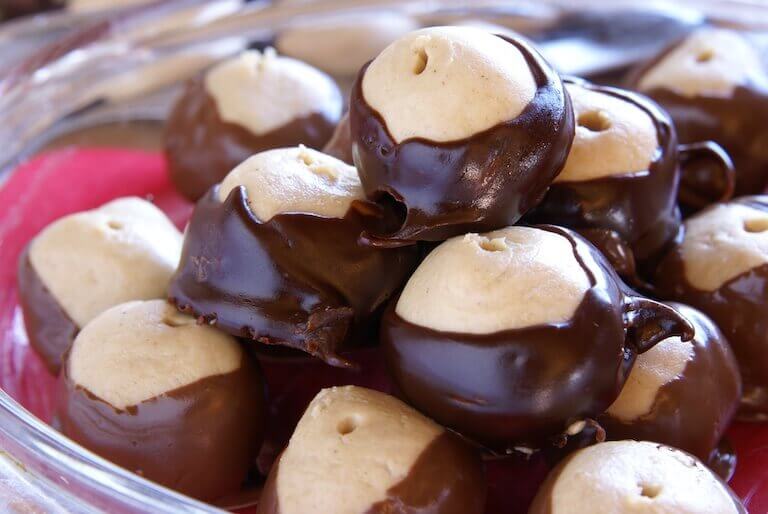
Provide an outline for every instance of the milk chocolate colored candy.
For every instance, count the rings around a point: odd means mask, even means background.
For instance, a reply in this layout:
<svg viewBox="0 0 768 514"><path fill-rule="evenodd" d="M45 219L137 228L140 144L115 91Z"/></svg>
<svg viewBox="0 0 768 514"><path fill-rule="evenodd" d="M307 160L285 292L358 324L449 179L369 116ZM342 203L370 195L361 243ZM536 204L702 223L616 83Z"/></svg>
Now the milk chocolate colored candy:
<svg viewBox="0 0 768 514"><path fill-rule="evenodd" d="M131 300L144 300L164 297L167 286L180 257L182 237L170 220L155 206L138 198L130 197L112 201L97 209L69 215L52 223L33 239L21 255L18 271L19 296L30 344L42 358L51 372L57 373L64 353L69 347L78 331L97 315L110 307Z"/></svg>
<svg viewBox="0 0 768 514"><path fill-rule="evenodd" d="M239 166L218 186L198 202L189 224L180 266L170 285L170 298L181 308L236 336L249 338L263 344L284 346L305 351L338 367L351 364L337 353L345 346L370 340L369 333L382 306L402 285L417 263L418 251L415 247L391 249L372 248L359 240L364 227L381 222L376 206L365 201L355 168L319 152L300 147L267 151L256 155Z"/></svg>
<svg viewBox="0 0 768 514"><path fill-rule="evenodd" d="M670 304L689 320L695 328L694 338L686 343L675 337L666 339L638 357L619 397L599 419L610 440L630 439L654 441L679 448L694 455L703 461L708 462L735 414L741 398L741 379L736 361L728 342L712 320L696 309L680 304Z"/></svg>
<svg viewBox="0 0 768 514"><path fill-rule="evenodd" d="M309 405L277 463L272 467L259 504L258 514L302 514L312 512L324 512L338 514L380 514L396 512L444 514L480 514L484 512L486 485L483 467L477 452L457 437L395 398L379 392L354 386L323 389Z"/></svg>
<svg viewBox="0 0 768 514"><path fill-rule="evenodd" d="M667 298L693 306L705 313L715 322L730 343L739 364L744 387L740 417L768 419L768 196L740 197L732 202L711 206L685 221L677 243L662 260L656 272L655 284L660 294Z"/></svg>
<svg viewBox="0 0 768 514"><path fill-rule="evenodd" d="M222 180L233 168L252 155L265 150L302 144L319 149L329 140L341 115L342 97L331 77L300 61L276 55L271 48L262 53L249 50L214 67L202 77L191 80L171 112L165 131L165 147L171 179L182 194L192 200L198 200L212 186Z"/></svg>
<svg viewBox="0 0 768 514"><path fill-rule="evenodd" d="M359 74L350 97L350 115L353 155L366 195L398 220L395 229L385 232L370 230L371 239L381 244L403 244L417 240L438 241L470 231L492 230L512 224L541 199L547 188L563 167L574 135L573 110L559 77L534 49L521 39L506 39L472 27L433 27L412 32L391 44Z"/></svg>
<svg viewBox="0 0 768 514"><path fill-rule="evenodd" d="M706 27L673 44L649 62L642 65L628 77L628 86L651 97L669 112L682 143L711 140L722 145L734 161L736 173L736 193L741 195L763 193L768 183L768 130L762 120L768 118L768 75L757 51L744 36L731 30ZM705 176L700 178L705 181L712 177Z"/></svg>
<svg viewBox="0 0 768 514"><path fill-rule="evenodd" d="M667 115L652 101L640 95L619 89L599 86L575 79L567 79L566 88L572 100L576 118L576 135L563 171L557 177L543 200L526 218L530 222L562 225L577 230L600 248L610 259L622 276L633 279L635 264L644 272L668 245L677 233L680 223L680 213L677 204L681 157L674 128ZM610 249L618 244L627 249L629 255L610 258L619 253ZM696 153L701 159L707 151L708 146L697 147ZM724 175L732 171L726 163L722 165ZM686 159L695 151L683 148Z"/></svg>
<svg viewBox="0 0 768 514"><path fill-rule="evenodd" d="M437 421L491 448L505 449L525 443L535 445L566 430L571 422L603 413L617 397L638 353L643 353L659 341L678 334L688 341L692 335L692 326L672 308L641 297L624 286L599 252L585 240L569 230L551 226L529 227L516 226L481 235L469 234L448 240L429 254L383 317L381 336L393 378L411 404Z"/></svg>
<svg viewBox="0 0 768 514"><path fill-rule="evenodd" d="M529 514L582 514L605 513L663 514L747 514L746 510L731 490L700 461L691 455L674 448L646 441L617 441L603 443L583 449L569 456L552 471L540 489L529 510Z"/></svg>
<svg viewBox="0 0 768 514"><path fill-rule="evenodd" d="M76 442L114 463L167 487L203 500L213 500L238 490L261 444L265 416L264 391L260 372L235 339L209 326L197 324L194 318L181 314L163 300L124 303L107 310L83 328L73 344L61 378L61 401L58 412L62 432Z"/></svg>

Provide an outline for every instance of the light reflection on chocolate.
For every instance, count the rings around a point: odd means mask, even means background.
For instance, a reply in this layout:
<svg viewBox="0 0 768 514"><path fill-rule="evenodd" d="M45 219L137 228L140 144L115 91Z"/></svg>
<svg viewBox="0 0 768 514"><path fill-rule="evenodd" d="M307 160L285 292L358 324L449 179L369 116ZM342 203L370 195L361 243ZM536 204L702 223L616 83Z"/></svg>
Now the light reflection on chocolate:
<svg viewBox="0 0 768 514"><path fill-rule="evenodd" d="M658 153L648 170L582 181L560 181L552 184L542 202L531 210L524 218L526 222L558 224L578 231L604 252L621 276L634 286L642 287L659 258L677 234L681 221L680 212L677 205L681 160L691 176L710 166L716 167L711 173L711 180L725 180L726 184L717 185L684 183L683 196L692 202L719 187L727 188L719 196L729 198L727 179L733 175L728 162L720 162L720 148L710 143L694 146L678 147L676 134L669 117L653 102L641 95L620 89L594 85L577 79L565 79L566 84L573 84L630 103L645 112L654 124L658 139ZM688 190L687 186L700 188L695 193Z"/></svg>
<svg viewBox="0 0 768 514"><path fill-rule="evenodd" d="M419 252L416 246L393 249L381 249L364 245L358 239L364 227L381 221L365 202L355 202L343 219L325 218L307 214L278 214L265 223L255 219L248 206L241 186L232 191L225 202L218 201L218 188L213 188L197 205L189 225L179 268L169 287L169 297L181 310L191 313L231 334L269 345L278 345L301 350L317 357L334 366L351 366L351 362L338 353L353 343L364 344L376 326L378 314L385 303L403 284L418 262Z"/></svg>
<svg viewBox="0 0 768 514"><path fill-rule="evenodd" d="M412 404L437 421L490 448L505 450L524 442L538 448L549 437L561 433L571 422L600 414L616 399L636 356L666 337L681 335L688 339L693 335L691 325L673 309L638 296L623 285L605 259L595 248L573 232L558 227L541 226L569 238L576 256L592 284L570 321L557 324L546 324L488 334L470 334L441 332L407 322L395 313L393 301L382 320L381 338L394 381Z"/></svg>

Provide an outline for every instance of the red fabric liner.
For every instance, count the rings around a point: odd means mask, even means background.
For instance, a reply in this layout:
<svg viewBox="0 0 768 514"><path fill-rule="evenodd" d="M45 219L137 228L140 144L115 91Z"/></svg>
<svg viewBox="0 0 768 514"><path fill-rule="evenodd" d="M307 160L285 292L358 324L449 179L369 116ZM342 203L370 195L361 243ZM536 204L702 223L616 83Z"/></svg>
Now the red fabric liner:
<svg viewBox="0 0 768 514"><path fill-rule="evenodd" d="M134 195L151 199L181 228L189 217L192 206L175 192L167 179L164 159L161 154L119 149L65 149L42 155L21 165L0 189L0 334L0 386L29 410L45 421L50 421L53 409L53 394L55 378L49 375L40 361L28 345L17 300L16 265L19 253L31 238L50 222L67 214L96 207L116 197ZM738 455L738 468L730 485L744 500L750 512L759 513L768 512L768 425L738 424L731 428L729 434ZM541 463L508 462L489 464L489 483L490 493L488 513L524 514L536 488L546 472ZM299 376L295 384L280 383L280 389L294 391L317 385L315 379L302 386ZM268 377L281 375L279 382L286 382L283 373L267 373ZM239 511L250 514L254 509ZM289 418L298 413L286 413Z"/></svg>

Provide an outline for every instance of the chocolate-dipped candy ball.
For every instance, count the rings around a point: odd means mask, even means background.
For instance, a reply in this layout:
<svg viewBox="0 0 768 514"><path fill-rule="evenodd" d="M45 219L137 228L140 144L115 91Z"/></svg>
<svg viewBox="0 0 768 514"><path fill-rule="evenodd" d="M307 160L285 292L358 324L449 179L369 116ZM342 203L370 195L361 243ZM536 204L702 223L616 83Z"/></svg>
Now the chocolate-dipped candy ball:
<svg viewBox="0 0 768 514"><path fill-rule="evenodd" d="M650 96L669 112L682 143L712 140L723 146L734 161L736 172L736 194L762 193L768 184L768 129L763 121L768 117L768 78L757 50L740 34L729 30L716 28L703 28L693 33L665 50L658 56L635 71L628 81L631 87Z"/></svg>
<svg viewBox="0 0 768 514"><path fill-rule="evenodd" d="M531 222L563 225L579 231L611 257L616 253L609 246L616 241L628 250L620 257L630 262L614 263L622 276L632 275L635 261L641 266L657 255L676 236L680 223L680 213L677 204L679 176L677 140L669 118L653 102L639 95L618 89L598 86L581 81L567 80L566 87L572 101L577 123L574 141L563 171L556 177L544 199L526 218Z"/></svg>
<svg viewBox="0 0 768 514"><path fill-rule="evenodd" d="M330 138L341 116L342 98L337 86L330 77L301 61L276 55L271 48L261 52L250 50L217 65L200 78L192 79L175 105L167 122L164 141L170 176L179 191L191 200L198 200L212 186L220 181L236 166L255 153L270 149L301 144L320 149Z"/></svg>
<svg viewBox="0 0 768 514"><path fill-rule="evenodd" d="M391 249L372 248L359 241L362 228L381 221L374 205L366 203L355 168L322 153L302 147L269 150L255 155L233 170L218 187L212 189L196 206L189 225L179 268L170 285L170 298L183 310L194 313L229 333L270 345L280 345L302 350L339 367L350 363L336 353L347 343L361 343L370 338L363 336L388 298L401 287L416 264L419 250L415 247Z"/></svg>
<svg viewBox="0 0 768 514"><path fill-rule="evenodd" d="M313 19L308 23L297 23L282 30L275 38L275 46L280 53L299 59L334 75L353 78L363 65L378 55L385 47L398 38L418 28L418 23L411 17L401 13L384 11L372 16L368 13L338 16L324 20Z"/></svg>
<svg viewBox="0 0 768 514"><path fill-rule="evenodd" d="M507 39L473 27L434 27L416 31L392 43L359 74L350 98L350 119L354 159L366 194L398 220L398 228L385 233L370 231L372 240L391 245L418 240L437 241L469 231L493 230L512 224L540 200L563 166L574 135L573 110L559 77L534 49L521 39Z"/></svg>
<svg viewBox="0 0 768 514"><path fill-rule="evenodd" d="M661 296L694 306L712 318L729 341L738 361L744 385L741 416L768 418L768 197L764 196L741 197L729 203L715 205L686 220L679 236L679 241L662 260L656 272L655 283Z"/></svg>
<svg viewBox="0 0 768 514"><path fill-rule="evenodd" d="M666 339L638 357L618 398L598 420L612 440L630 439L654 441L682 449L707 463L730 423L741 399L741 379L735 358L727 340L711 320L698 310L681 304L670 304L694 325L695 333L693 340L684 343L678 336Z"/></svg>
<svg viewBox="0 0 768 514"><path fill-rule="evenodd" d="M583 514L606 513L661 514L747 514L746 510L730 488L695 457L674 448L646 441L618 441L603 443L580 450L562 461L550 474L538 492L529 510L528 514Z"/></svg>
<svg viewBox="0 0 768 514"><path fill-rule="evenodd" d="M399 298L387 310L382 321L381 338L395 382L413 405L440 423L492 448L505 449L523 443L536 445L565 430L574 420L601 415L617 397L636 356L661 340L678 334L689 340L693 333L690 324L671 308L639 296L625 287L599 252L585 240L569 230L552 226L530 227L516 226L481 235L469 234L448 240L430 253L405 286Z"/></svg>
<svg viewBox="0 0 768 514"><path fill-rule="evenodd" d="M127 301L163 298L170 279L179 261L183 237L168 218L151 203L133 196L112 201L99 208L66 216L49 225L32 240L20 257L17 277L19 297L29 341L51 372L57 373L64 353L80 329L96 316L108 308Z"/></svg>
<svg viewBox="0 0 768 514"><path fill-rule="evenodd" d="M264 390L260 371L244 351L236 339L179 312L163 300L127 302L105 311L84 327L74 342L63 370L61 402L58 411L62 432L81 445L123 467L158 483L199 499L212 500L238 490L261 444L264 421Z"/></svg>
<svg viewBox="0 0 768 514"><path fill-rule="evenodd" d="M310 404L295 430L288 445L271 470L258 507L258 514L302 514L312 512L343 514L381 514L393 512L448 514L481 514L484 510L486 487L484 471L478 453L453 434L395 398L380 392L356 386L323 389Z"/></svg>

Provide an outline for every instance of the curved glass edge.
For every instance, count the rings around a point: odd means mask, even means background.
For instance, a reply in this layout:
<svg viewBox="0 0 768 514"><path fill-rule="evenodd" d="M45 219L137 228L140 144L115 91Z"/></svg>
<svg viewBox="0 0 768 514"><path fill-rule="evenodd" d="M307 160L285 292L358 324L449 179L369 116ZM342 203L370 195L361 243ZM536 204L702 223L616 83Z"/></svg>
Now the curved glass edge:
<svg viewBox="0 0 768 514"><path fill-rule="evenodd" d="M21 499L33 506L46 508L44 512L92 513L105 512L112 514L137 514L150 512L154 514L216 514L222 511L162 487L114 465L81 447L35 417L4 392L0 390L0 447L4 451L6 474L11 472L25 492Z"/></svg>
<svg viewBox="0 0 768 514"><path fill-rule="evenodd" d="M3 175L33 150L42 134L71 123L80 123L89 116L94 120L126 116L161 119L174 90L168 88L219 59L238 52L254 39L268 39L274 31L291 23L313 17L396 9L417 16L496 9L513 10L516 15L544 18L554 16L563 7L574 9L596 6L594 1L553 0L539 2L477 1L331 0L309 4L268 7L269 2L254 2L202 22L192 17L168 21L174 14L202 8L203 0L181 0L164 3L161 13L156 5L130 13L116 23L97 20L52 52L46 48L15 69L0 69L0 188ZM82 448L33 416L4 392L0 390L0 447L21 465L4 463L8 472L17 471L18 480L62 504L65 512L156 513L216 513L221 511L154 484L116 466ZM731 20L767 21L766 8L747 1L715 2L683 1L679 2L653 2L659 6L703 8ZM134 84L137 74L148 74L155 78L143 84ZM88 113L88 107L96 105L108 108ZM635 3L618 1L612 7ZM164 21L154 20L159 13Z"/></svg>
<svg viewBox="0 0 768 514"><path fill-rule="evenodd" d="M609 5L591 0L558 0L509 2L505 0L449 0L435 1L413 0L331 0L273 5L270 0L257 0L244 4L242 0L170 0L132 9L116 19L96 19L58 41L39 50L16 65L0 69L0 164L0 177L27 155L41 135L68 117L95 105L116 104L178 82L255 41L268 42L278 30L293 24L350 14L375 14L382 11L401 12L423 21L458 14L466 14L492 20L494 16L533 20L553 20L562 14L590 8L604 12L624 8L639 8L633 0L614 0ZM735 26L768 27L766 8L748 0L713 1L695 0L662 0L647 2L641 9L674 11L703 9L705 13ZM0 28L1 42L7 29Z"/></svg>

